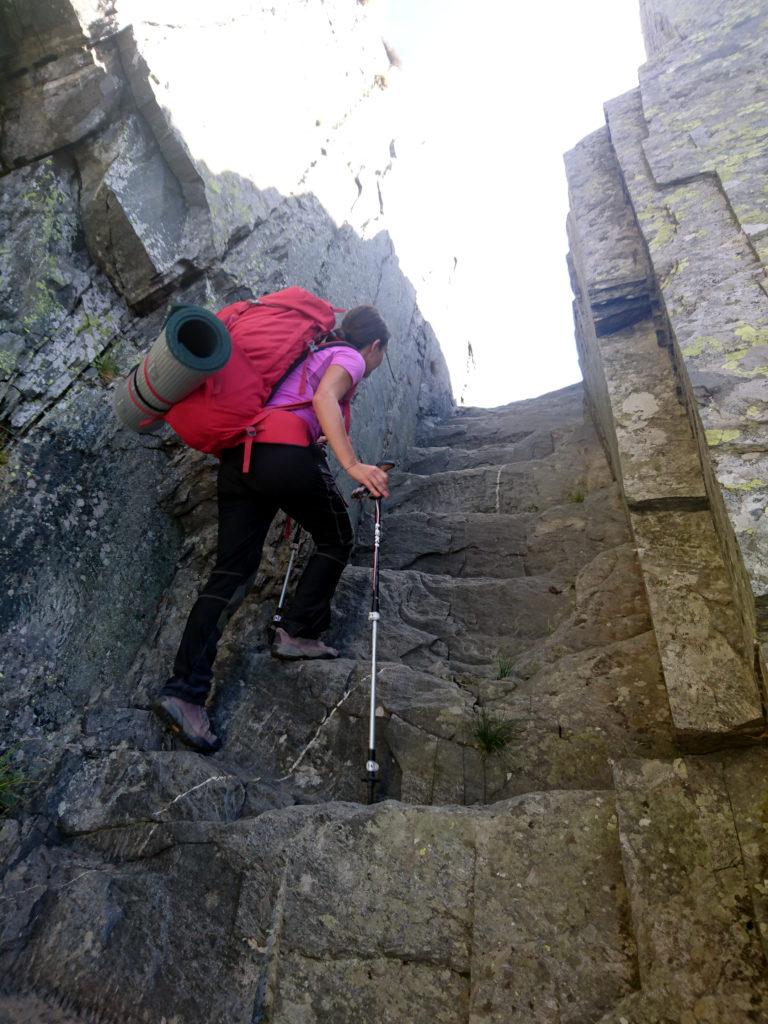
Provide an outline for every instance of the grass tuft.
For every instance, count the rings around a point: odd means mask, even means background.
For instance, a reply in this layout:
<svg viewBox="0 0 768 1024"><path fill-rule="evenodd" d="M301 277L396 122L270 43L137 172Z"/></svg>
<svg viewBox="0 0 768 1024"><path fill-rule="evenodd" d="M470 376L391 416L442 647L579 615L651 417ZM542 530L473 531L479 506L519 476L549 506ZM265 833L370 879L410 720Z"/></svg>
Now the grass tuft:
<svg viewBox="0 0 768 1024"><path fill-rule="evenodd" d="M102 383L106 385L117 379L120 375L114 351L106 351L95 358L92 365L97 372Z"/></svg>
<svg viewBox="0 0 768 1024"><path fill-rule="evenodd" d="M568 496L568 501L572 503L583 503L586 497L585 492L580 488L578 488L572 492Z"/></svg>
<svg viewBox="0 0 768 1024"><path fill-rule="evenodd" d="M513 659L511 655L505 652L499 651L497 657L497 679L504 679L510 677L513 673Z"/></svg>
<svg viewBox="0 0 768 1024"><path fill-rule="evenodd" d="M511 722L485 709L481 709L473 730L473 737L485 757L498 753L506 747L512 738L513 732L513 726Z"/></svg>
<svg viewBox="0 0 768 1024"><path fill-rule="evenodd" d="M28 785L28 780L25 774L12 764L10 751L0 756L0 817L4 816L17 804L21 797L23 789Z"/></svg>

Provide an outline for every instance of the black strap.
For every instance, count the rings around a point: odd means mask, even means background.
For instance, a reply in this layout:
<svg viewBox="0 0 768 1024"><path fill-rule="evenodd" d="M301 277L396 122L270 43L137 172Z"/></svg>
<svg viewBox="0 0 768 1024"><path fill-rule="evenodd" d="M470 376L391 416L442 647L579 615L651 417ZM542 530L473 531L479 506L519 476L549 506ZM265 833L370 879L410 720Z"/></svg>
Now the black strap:
<svg viewBox="0 0 768 1024"><path fill-rule="evenodd" d="M168 407L160 407L153 404L144 397L138 383L138 372L141 364L138 364L132 371L134 386L135 391L142 403L150 409L162 415L168 411Z"/></svg>

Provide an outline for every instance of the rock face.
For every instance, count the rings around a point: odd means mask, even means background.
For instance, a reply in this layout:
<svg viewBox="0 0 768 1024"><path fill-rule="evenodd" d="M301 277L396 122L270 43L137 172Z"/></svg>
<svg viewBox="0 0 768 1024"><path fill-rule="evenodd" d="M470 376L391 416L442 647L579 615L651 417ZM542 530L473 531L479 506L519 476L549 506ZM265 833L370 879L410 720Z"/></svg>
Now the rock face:
<svg viewBox="0 0 768 1024"><path fill-rule="evenodd" d="M345 655L339 661L288 665L271 661L260 642L268 607L255 605L236 616L219 668L215 720L226 746L210 759L169 747L141 709L179 621L162 613L134 667L87 718L69 749L71 761L39 815L6 825L8 918L3 966L15 989L0 1005L9 1021L34 1020L42 1000L50 1019L158 1021L171 1010L176 1021L405 1021L423 1018L449 1022L677 1020L698 1008L717 1021L759 1021L768 1011L764 972L762 871L766 760L762 748L686 757L679 749L639 564L621 498L577 387L498 410L467 410L421 431L413 466L395 476L384 522L378 737L385 802L362 808L368 685L369 519L362 520L356 563L344 575L331 636Z"/></svg>
<svg viewBox="0 0 768 1024"><path fill-rule="evenodd" d="M640 71L640 88L606 104L607 126L583 141L566 158L572 208L569 225L578 340L590 402L627 501L679 738L687 743L718 744L721 736L760 735L764 727L765 663L762 655L764 586L762 409L767 396L760 354L766 322L765 258L760 239L766 226L762 144L765 127L762 74L768 10L764 4L733 4L725 16L717 5L649 2L641 6L651 60Z"/></svg>
<svg viewBox="0 0 768 1024"><path fill-rule="evenodd" d="M752 306L758 214L732 225L759 177L757 86L764 4L641 3L650 56L639 91L608 104L608 124L568 154L572 280L585 384L494 410L454 409L440 351L381 227L381 181L382 53L363 4L235 4L198 22L171 3L127 25L120 4L73 1L4 10L5 35L13 44L3 96L0 281L0 400L6 453L0 466L4 566L1 740L28 781L19 804L0 823L0 1023L5 1024L288 1024L444 1022L448 1024L755 1024L768 1019L767 758L762 693L759 486L741 478L760 455L759 311ZM384 368L362 388L354 409L355 448L366 458L393 457L392 498L384 504L377 721L380 802L364 806L370 672L371 510L357 505L357 549L339 587L329 639L343 654L337 661L288 664L271 660L263 635L288 557L276 523L255 587L222 642L211 714L225 746L209 759L175 746L148 709L216 544L214 466L165 435L137 437L116 430L109 408L110 353L125 370L158 332L170 303L209 305L302 283L342 305L375 301L392 328L392 379ZM337 55L332 71L294 107L285 149L294 184L285 193L205 162L162 65L169 48L183 47L189 61L179 80L192 91L214 27L239 56L254 24L273 48L308 37ZM695 344L692 332L714 317L748 345L734 350L717 324ZM748 399L749 437L734 423ZM724 67L732 85L718 97Z"/></svg>

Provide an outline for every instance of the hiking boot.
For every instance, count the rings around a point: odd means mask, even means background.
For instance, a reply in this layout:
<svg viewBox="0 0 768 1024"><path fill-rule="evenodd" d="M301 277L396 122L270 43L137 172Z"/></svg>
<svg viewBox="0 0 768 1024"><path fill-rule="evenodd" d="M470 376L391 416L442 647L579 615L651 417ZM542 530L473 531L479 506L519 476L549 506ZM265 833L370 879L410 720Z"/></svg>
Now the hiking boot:
<svg viewBox="0 0 768 1024"><path fill-rule="evenodd" d="M222 744L220 739L212 732L210 720L204 707L183 700L172 696L161 696L150 706L155 713L184 744L201 753L209 754L219 750Z"/></svg>
<svg viewBox="0 0 768 1024"><path fill-rule="evenodd" d="M296 637L291 637L283 628L278 628L275 633L275 638L271 648L271 653L273 657L285 660L316 659L332 659L339 657L339 652L335 649L326 645L321 640Z"/></svg>

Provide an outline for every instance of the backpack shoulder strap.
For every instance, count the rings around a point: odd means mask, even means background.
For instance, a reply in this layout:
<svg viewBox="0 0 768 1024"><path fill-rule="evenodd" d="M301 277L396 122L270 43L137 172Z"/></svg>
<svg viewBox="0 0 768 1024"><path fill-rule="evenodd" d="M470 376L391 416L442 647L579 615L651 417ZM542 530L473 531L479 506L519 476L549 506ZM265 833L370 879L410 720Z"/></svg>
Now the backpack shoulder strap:
<svg viewBox="0 0 768 1024"><path fill-rule="evenodd" d="M331 348L340 347L344 347L353 348L358 351L355 346L348 342L341 340L330 339L327 342L323 340L328 335L321 335L319 339L315 339L299 357L295 360L278 381L273 388L265 405L275 394L293 372L311 355L319 351L324 351Z"/></svg>

